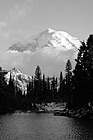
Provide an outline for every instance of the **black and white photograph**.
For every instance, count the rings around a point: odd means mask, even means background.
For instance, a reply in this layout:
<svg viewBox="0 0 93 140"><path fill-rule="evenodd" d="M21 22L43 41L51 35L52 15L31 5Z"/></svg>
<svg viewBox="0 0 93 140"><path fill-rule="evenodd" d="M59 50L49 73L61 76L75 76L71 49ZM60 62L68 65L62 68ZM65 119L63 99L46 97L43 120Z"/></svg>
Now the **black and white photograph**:
<svg viewBox="0 0 93 140"><path fill-rule="evenodd" d="M93 0L0 0L0 140L93 140Z"/></svg>

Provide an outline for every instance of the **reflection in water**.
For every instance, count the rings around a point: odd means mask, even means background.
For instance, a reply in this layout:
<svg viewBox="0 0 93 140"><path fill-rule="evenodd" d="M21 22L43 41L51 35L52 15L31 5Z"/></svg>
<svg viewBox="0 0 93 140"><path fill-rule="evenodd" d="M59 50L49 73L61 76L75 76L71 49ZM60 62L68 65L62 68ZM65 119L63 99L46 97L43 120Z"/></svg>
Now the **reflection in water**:
<svg viewBox="0 0 93 140"><path fill-rule="evenodd" d="M93 140L93 133L92 135L93 129L93 120L86 120L88 121L76 119L59 116L53 116L53 114L42 114L30 113L32 114L26 113L16 113L11 115L6 115L0 116L0 140Z"/></svg>

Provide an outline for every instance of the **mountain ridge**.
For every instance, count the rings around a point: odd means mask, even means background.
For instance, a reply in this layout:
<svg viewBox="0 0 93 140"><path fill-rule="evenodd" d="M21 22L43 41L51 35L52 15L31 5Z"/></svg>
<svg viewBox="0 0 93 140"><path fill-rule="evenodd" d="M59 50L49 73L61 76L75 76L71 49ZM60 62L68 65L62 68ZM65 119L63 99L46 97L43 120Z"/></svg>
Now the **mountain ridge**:
<svg viewBox="0 0 93 140"><path fill-rule="evenodd" d="M35 35L32 41L25 44L23 44L19 42L20 43L15 43L10 46L8 50L9 51L13 52L11 51L23 52L21 53L28 51L32 52L36 52L38 50L46 47L50 47L51 49L55 49L55 48L63 50L65 50L65 51L69 49L78 49L80 47L81 43L81 41L80 41L75 37L73 37L66 32L62 31L56 31L52 29L49 28L44 31L40 33L36 36Z"/></svg>
<svg viewBox="0 0 93 140"><path fill-rule="evenodd" d="M23 94L25 92L26 94L27 90L27 84L31 81L32 77L28 75L23 73L18 69L14 67L14 68L7 72L7 74L5 74L5 80L7 84L9 84L10 76L10 74L13 81L14 81L14 85L16 85L18 89L22 90Z"/></svg>

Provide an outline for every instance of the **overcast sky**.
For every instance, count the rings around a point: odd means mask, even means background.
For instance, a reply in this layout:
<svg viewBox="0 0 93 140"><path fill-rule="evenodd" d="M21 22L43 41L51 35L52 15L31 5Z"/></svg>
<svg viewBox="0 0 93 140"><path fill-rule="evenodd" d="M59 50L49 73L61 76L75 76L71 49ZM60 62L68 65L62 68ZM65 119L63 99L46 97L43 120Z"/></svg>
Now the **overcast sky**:
<svg viewBox="0 0 93 140"><path fill-rule="evenodd" d="M0 0L0 51L6 50L12 43L25 40L30 39L31 35L33 35L47 29L48 28L52 28L52 29L65 31L72 35L73 36L77 37L78 39L85 40L91 32L92 34L93 32L93 0Z"/></svg>

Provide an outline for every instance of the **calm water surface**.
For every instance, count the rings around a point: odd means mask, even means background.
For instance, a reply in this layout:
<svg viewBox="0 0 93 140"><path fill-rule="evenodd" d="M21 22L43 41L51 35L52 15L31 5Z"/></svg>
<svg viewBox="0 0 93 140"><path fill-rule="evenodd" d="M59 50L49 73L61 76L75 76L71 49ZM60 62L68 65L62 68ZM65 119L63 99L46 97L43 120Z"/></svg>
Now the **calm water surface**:
<svg viewBox="0 0 93 140"><path fill-rule="evenodd" d="M53 116L53 114L47 114L41 113L43 114L37 113L13 113L15 114L7 115L1 115L0 118L0 140L93 140L93 120L87 120L87 121L70 118L59 116Z"/></svg>

